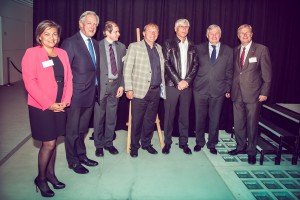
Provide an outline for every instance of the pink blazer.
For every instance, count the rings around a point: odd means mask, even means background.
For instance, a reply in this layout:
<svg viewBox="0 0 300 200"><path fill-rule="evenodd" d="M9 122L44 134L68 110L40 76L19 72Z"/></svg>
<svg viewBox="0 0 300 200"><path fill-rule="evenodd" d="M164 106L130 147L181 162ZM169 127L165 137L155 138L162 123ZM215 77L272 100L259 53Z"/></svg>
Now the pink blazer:
<svg viewBox="0 0 300 200"><path fill-rule="evenodd" d="M58 86L57 85L54 74L53 66L45 67L43 66L42 62L49 60L46 50L41 46L35 46L37 47L28 48L26 51L21 63L22 67L22 76L24 81L25 87L28 93L28 105L44 110L48 109L56 100ZM70 104L73 90L72 82L72 78L73 78L68 57L67 53L63 49L55 48L55 52L57 53L59 58L63 65L64 69L64 86L63 93L61 101Z"/></svg>

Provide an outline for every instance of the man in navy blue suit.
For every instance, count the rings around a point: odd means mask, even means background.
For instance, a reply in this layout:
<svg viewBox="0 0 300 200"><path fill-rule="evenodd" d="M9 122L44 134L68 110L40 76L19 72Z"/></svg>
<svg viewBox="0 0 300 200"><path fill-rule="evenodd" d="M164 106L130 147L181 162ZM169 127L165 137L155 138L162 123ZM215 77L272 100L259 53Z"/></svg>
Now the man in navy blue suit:
<svg viewBox="0 0 300 200"><path fill-rule="evenodd" d="M68 162L69 168L73 169L75 173L85 174L90 171L81 165L94 166L98 165L98 162L92 160L87 157L84 141L85 134L88 132L89 124L93 111L94 106L100 92L99 84L100 78L99 59L100 61L98 42L92 38L96 32L97 27L99 23L99 18L95 12L91 11L86 11L80 16L79 23L80 31L64 41L61 47L67 51L69 58L73 75L73 94L70 108L67 109L67 119L65 143L66 153L66 157Z"/></svg>
<svg viewBox="0 0 300 200"><path fill-rule="evenodd" d="M218 142L219 128L219 121L223 104L225 98L230 98L230 91L232 82L233 70L233 50L228 46L220 42L221 34L221 29L217 24L212 24L207 29L206 34L208 41L197 46L199 61L199 69L195 78L193 91L196 117L196 126L195 130L196 138L196 146L194 147L194 151L198 152L206 145L212 154L217 154L217 151L215 147ZM209 118L208 139L206 144L205 136L206 124L207 118Z"/></svg>

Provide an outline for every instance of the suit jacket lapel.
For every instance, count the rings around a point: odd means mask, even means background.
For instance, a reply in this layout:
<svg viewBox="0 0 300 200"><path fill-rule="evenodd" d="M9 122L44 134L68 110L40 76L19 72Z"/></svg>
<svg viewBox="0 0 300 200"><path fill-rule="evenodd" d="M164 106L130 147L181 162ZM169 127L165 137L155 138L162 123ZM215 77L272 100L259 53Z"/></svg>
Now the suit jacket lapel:
<svg viewBox="0 0 300 200"><path fill-rule="evenodd" d="M211 63L211 59L209 53L209 44L207 41L205 45L205 50L204 55L210 64L213 65Z"/></svg>
<svg viewBox="0 0 300 200"><path fill-rule="evenodd" d="M86 45L84 40L81 36L79 32L78 31L77 36L79 47L79 49L82 49L82 52L87 55L90 59L91 65L89 66L94 67L94 64L92 58ZM95 54L96 58L96 62L99 62L99 56L98 58L97 54L100 55L97 52L94 41L92 39L94 47L96 55Z"/></svg>
<svg viewBox="0 0 300 200"><path fill-rule="evenodd" d="M160 58L163 58L163 56L161 48L157 48L159 47L156 45L155 46L156 48L159 56L161 69L161 72L163 75L164 71L164 60Z"/></svg>
<svg viewBox="0 0 300 200"><path fill-rule="evenodd" d="M147 48L146 46L146 42L144 39L142 45L143 51L141 52L145 53L145 56L144 57L146 62L145 62L148 66L151 70L151 68L150 61Z"/></svg>
<svg viewBox="0 0 300 200"><path fill-rule="evenodd" d="M241 46L240 45L237 49L236 47L234 54L235 54L235 58L234 62L235 62L234 66L235 66L239 69L237 70L241 70L240 61L240 50Z"/></svg>
<svg viewBox="0 0 300 200"><path fill-rule="evenodd" d="M100 56L101 62L99 62L104 64L100 65L101 70L104 70L101 72L107 74L108 72L108 64L107 59L108 59L106 55L106 51L104 41L103 39L99 44L99 49L101 50L100 52Z"/></svg>
<svg viewBox="0 0 300 200"><path fill-rule="evenodd" d="M123 70L121 69L122 61L120 47L118 43L119 42L115 42L116 51L117 55L117 62L118 72L120 75L120 70Z"/></svg>
<svg viewBox="0 0 300 200"><path fill-rule="evenodd" d="M243 65L243 70L248 68L249 64L249 58L250 58L254 56L255 49L255 45L256 44L252 43L249 50L246 59L245 57L244 67Z"/></svg>

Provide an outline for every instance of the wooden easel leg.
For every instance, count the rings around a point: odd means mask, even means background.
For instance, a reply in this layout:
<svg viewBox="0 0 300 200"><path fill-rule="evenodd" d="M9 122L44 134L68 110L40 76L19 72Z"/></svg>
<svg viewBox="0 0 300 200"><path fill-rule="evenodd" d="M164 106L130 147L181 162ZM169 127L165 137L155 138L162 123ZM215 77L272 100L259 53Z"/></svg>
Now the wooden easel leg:
<svg viewBox="0 0 300 200"><path fill-rule="evenodd" d="M155 121L157 129L159 140L161 148L165 147L164 146L163 138L162 137L162 133L160 125L160 121L158 115L156 117L156 121Z"/></svg>
<svg viewBox="0 0 300 200"><path fill-rule="evenodd" d="M131 126L132 122L131 107L131 100L129 106L129 111L128 122L126 124L128 127L127 143L127 147L126 147L128 155L130 152L131 136Z"/></svg>

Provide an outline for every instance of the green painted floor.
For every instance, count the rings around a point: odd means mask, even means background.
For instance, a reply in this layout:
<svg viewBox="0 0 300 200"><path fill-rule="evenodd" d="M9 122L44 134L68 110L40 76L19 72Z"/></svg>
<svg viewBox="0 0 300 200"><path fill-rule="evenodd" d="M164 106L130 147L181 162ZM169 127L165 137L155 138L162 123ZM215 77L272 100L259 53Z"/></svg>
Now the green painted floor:
<svg viewBox="0 0 300 200"><path fill-rule="evenodd" d="M67 168L63 139L61 137L59 142L56 168L58 177L68 186L62 190L55 190L55 199L87 199L108 200L113 199L120 200L124 199L141 200L167 200L172 199L176 200L209 199L221 200L240 199L299 199L300 171L299 166L292 166L288 160L284 158L280 166L275 166L271 159L265 161L263 167L258 164L251 166L236 156L235 161L223 159L228 155L221 152L233 148L227 145L230 135L221 132L218 150L221 154L211 155L206 147L200 152L187 155L176 145L178 138L174 138L170 155L163 155L160 150L158 138L155 133L153 140L154 147L160 152L156 155L151 155L140 148L138 158L132 158L126 154L126 141L127 135L125 131L118 131L115 145L121 153L114 156L105 151L104 158L97 158L94 154L95 149L92 141L86 138L86 143L89 157L100 162L100 166L89 168L90 174L80 175ZM0 191L1 199L44 199L35 190L33 180L37 172L37 155L39 143L30 139L0 167L1 186ZM285 175L284 178L274 178L274 170ZM195 143L194 138L190 138L189 143L190 147L194 147ZM93 132L91 128L89 135ZM257 190L255 186L259 185Z"/></svg>

